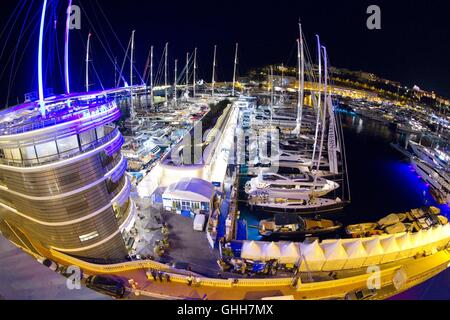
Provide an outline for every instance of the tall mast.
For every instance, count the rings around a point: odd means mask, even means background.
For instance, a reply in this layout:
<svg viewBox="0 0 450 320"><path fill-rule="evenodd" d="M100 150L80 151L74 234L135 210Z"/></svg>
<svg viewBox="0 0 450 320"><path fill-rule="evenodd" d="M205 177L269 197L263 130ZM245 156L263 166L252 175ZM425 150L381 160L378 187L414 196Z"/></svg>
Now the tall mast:
<svg viewBox="0 0 450 320"><path fill-rule="evenodd" d="M318 52L319 76L317 92L318 92L318 102L316 120L316 126L314 144L313 150L312 161L312 162L314 166L315 157L316 153L318 136L320 121L321 102L322 98L321 88L322 78L322 65L321 48L320 39L318 35L316 35L317 40ZM320 160L319 158L319 164L320 162L321 158Z"/></svg>
<svg viewBox="0 0 450 320"><path fill-rule="evenodd" d="M168 43L166 43L165 48L165 84L164 82L165 88L165 102L167 105L168 97L168 92L167 88L168 84Z"/></svg>
<svg viewBox="0 0 450 320"><path fill-rule="evenodd" d="M272 127L273 120L274 100L274 77L273 66L271 66L270 69L270 74L271 92L271 112L270 123L270 127Z"/></svg>
<svg viewBox="0 0 450 320"><path fill-rule="evenodd" d="M131 106L130 104L131 112L131 119L134 120L134 116L135 116L134 112L133 93L133 74L134 58L135 34L135 30L133 30L132 33L131 43L130 62L130 96Z"/></svg>
<svg viewBox="0 0 450 320"><path fill-rule="evenodd" d="M233 97L235 94L236 76L238 60L238 43L236 43L235 57L234 62L233 82L232 95Z"/></svg>
<svg viewBox="0 0 450 320"><path fill-rule="evenodd" d="M41 16L40 29L39 34L38 57L38 84L39 104L39 108L42 116L45 117L46 110L44 101L43 78L43 47L44 27L46 10L47 4L47 0L44 0Z"/></svg>
<svg viewBox="0 0 450 320"><path fill-rule="evenodd" d="M194 57L193 74L193 96L195 99L196 93L196 82L197 64L197 48L195 48L194 53Z"/></svg>
<svg viewBox="0 0 450 320"><path fill-rule="evenodd" d="M151 102L150 104L152 108L153 106L154 102L154 98L153 85L154 87L153 80L153 54L154 48L155 47L151 46L150 53L150 89Z"/></svg>
<svg viewBox="0 0 450 320"><path fill-rule="evenodd" d="M89 58L90 45L91 33L89 33L87 41L86 61L86 77L85 82L86 92L89 92L89 68L90 56Z"/></svg>
<svg viewBox="0 0 450 320"><path fill-rule="evenodd" d="M135 38L135 30L132 31L131 45L131 49L130 66L130 87L133 87L133 76L134 58Z"/></svg>
<svg viewBox="0 0 450 320"><path fill-rule="evenodd" d="M175 59L174 76L174 97L173 95L175 106L177 103L177 75L178 61L179 60Z"/></svg>
<svg viewBox="0 0 450 320"><path fill-rule="evenodd" d="M215 95L214 88L215 90L215 76L216 62L217 46L216 44L214 47L214 53L213 64L212 81L212 97L216 96Z"/></svg>
<svg viewBox="0 0 450 320"><path fill-rule="evenodd" d="M328 72L327 67L328 69L327 60L327 55L326 48L322 46L320 50L323 50L324 70L325 77L324 78L324 105L322 117L322 128L320 145L319 154L319 159L317 165L317 171L314 180L314 187L313 191L315 188L315 184L317 180L317 173L320 169L320 163L322 156L324 140L325 135L326 117L326 109L328 101L327 102L328 94L327 89L328 76Z"/></svg>
<svg viewBox="0 0 450 320"><path fill-rule="evenodd" d="M189 96L189 52L187 52L186 57L186 79L185 84L186 82L186 89L187 99Z"/></svg>
<svg viewBox="0 0 450 320"><path fill-rule="evenodd" d="M304 95L305 77L304 75L305 69L304 48L302 26L299 22L300 37L297 41L298 49L298 80L299 84L298 93L297 116L297 125L295 131L295 133L299 135L301 134L302 121L303 115L304 99Z"/></svg>
<svg viewBox="0 0 450 320"><path fill-rule="evenodd" d="M69 67L69 43L70 23L71 10L72 4L72 0L69 0L67 11L66 23L65 38L65 58L64 62L65 66L64 70L65 70L65 83L66 95L70 94L70 88Z"/></svg>

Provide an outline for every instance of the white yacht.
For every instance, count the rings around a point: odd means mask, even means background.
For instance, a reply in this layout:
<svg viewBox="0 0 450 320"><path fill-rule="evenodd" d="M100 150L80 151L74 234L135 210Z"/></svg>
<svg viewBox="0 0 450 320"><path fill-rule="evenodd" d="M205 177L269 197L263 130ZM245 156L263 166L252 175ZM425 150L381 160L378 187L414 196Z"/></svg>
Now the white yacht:
<svg viewBox="0 0 450 320"><path fill-rule="evenodd" d="M436 168L441 169L448 171L450 163L450 156L444 152L440 150L436 149L428 148L412 141L409 141L412 150L417 157L431 166Z"/></svg>
<svg viewBox="0 0 450 320"><path fill-rule="evenodd" d="M426 162L414 156L411 160L413 166L416 171L426 182L430 184L435 193L437 197L438 202L450 204L450 175L442 170L434 167Z"/></svg>
<svg viewBox="0 0 450 320"><path fill-rule="evenodd" d="M295 199L275 198L271 198L264 194L262 195L249 197L249 204L252 208L256 207L260 210L271 213L285 213L308 214L320 214L337 212L343 209L347 203L338 198L334 199L320 198L313 198L305 197L305 199Z"/></svg>
<svg viewBox="0 0 450 320"><path fill-rule="evenodd" d="M315 197L323 196L340 187L338 183L319 177L315 178L311 175L306 173L298 175L284 176L274 173L263 173L248 182L245 187L246 194L254 196L260 194L266 194L270 197L275 197L294 199L305 199L305 196L311 195Z"/></svg>

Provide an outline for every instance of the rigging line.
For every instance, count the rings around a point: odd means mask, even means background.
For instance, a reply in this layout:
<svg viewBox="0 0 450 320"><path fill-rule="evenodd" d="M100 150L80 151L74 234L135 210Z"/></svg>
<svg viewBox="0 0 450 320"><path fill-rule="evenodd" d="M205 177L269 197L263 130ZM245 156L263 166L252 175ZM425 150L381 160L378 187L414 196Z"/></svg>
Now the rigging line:
<svg viewBox="0 0 450 320"><path fill-rule="evenodd" d="M102 46L106 54L114 66L115 71L120 71L117 65L113 56L108 50L101 38L97 37L97 38ZM97 32L97 30L91 20L87 14L86 10L81 6L81 2L80 5L80 7L83 11L92 29L95 34L101 34ZM125 81L125 77L121 76L123 81ZM120 76L119 79L116 81L120 82Z"/></svg>
<svg viewBox="0 0 450 320"><path fill-rule="evenodd" d="M122 66L119 73L119 77L123 77L122 78L125 84L126 82L126 81L123 75L123 72L125 65L127 59L126 59L128 55L128 52L131 46L132 39L130 38L128 45L127 52L126 50L125 55ZM117 84L116 82L116 87L118 87L120 82L120 80L118 80Z"/></svg>
<svg viewBox="0 0 450 320"><path fill-rule="evenodd" d="M4 45L2 50L0 53L0 59L2 58L5 50L7 46L9 40L13 32L14 27L16 24L21 14L26 3L26 1L24 1L19 11L15 17L14 21L10 29L6 38L6 40L4 40Z"/></svg>
<svg viewBox="0 0 450 320"><path fill-rule="evenodd" d="M110 28L116 39L119 43L123 51L124 49L122 42L119 39L110 22L109 21L102 8L99 4L97 0L95 0L95 2L99 8L107 23ZM133 69L134 70L135 70L138 77L140 78L142 84L144 81L138 70L136 66L134 64ZM131 59L129 59L129 60L131 64ZM126 56L127 58L129 57L127 56Z"/></svg>
<svg viewBox="0 0 450 320"><path fill-rule="evenodd" d="M10 54L9 58L8 56L8 59L4 65L5 66L2 71L0 75L0 79L2 79L4 75L7 70L7 68L10 64L11 60L13 56L13 54ZM36 12L35 16L32 18L31 22L32 22L40 16L40 12ZM28 25L27 26L25 30L25 33L29 31L29 29L35 24L31 23ZM35 31L37 29L36 25L35 27Z"/></svg>
<svg viewBox="0 0 450 320"><path fill-rule="evenodd" d="M8 105L11 91L12 83L12 77L15 70L14 69L16 63L16 59L17 53L25 31L25 22L27 21L32 8L32 6L29 6L24 21L20 30L19 39L18 37L17 43L14 50L14 56L12 64L10 70L7 93L6 104L6 108Z"/></svg>

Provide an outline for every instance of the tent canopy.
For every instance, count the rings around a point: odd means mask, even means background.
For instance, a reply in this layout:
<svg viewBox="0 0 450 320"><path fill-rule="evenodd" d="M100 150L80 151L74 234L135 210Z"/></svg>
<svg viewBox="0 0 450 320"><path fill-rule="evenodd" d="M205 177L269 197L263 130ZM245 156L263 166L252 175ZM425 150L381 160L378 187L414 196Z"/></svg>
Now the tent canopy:
<svg viewBox="0 0 450 320"><path fill-rule="evenodd" d="M295 264L299 261L300 255L300 253L298 245L292 242L291 243L287 243L283 244L280 245L281 254L280 263L285 264Z"/></svg>
<svg viewBox="0 0 450 320"><path fill-rule="evenodd" d="M386 236L388 237L381 238L380 242L382 247L385 253L391 253L395 252L400 251L400 249L396 241L396 237L394 236Z"/></svg>
<svg viewBox="0 0 450 320"><path fill-rule="evenodd" d="M262 256L262 250L259 244L254 241L245 241L243 245L242 250L241 257L245 259L254 260L261 260Z"/></svg>
<svg viewBox="0 0 450 320"><path fill-rule="evenodd" d="M163 198L168 199L188 200L202 202L210 202L214 194L215 190L214 185L204 180L196 178L184 178L178 182L169 186L163 195Z"/></svg>
<svg viewBox="0 0 450 320"><path fill-rule="evenodd" d="M384 253L383 247L382 247L380 243L380 239L377 237L372 237L367 240L363 241L363 245L366 251L369 256L383 255Z"/></svg>
<svg viewBox="0 0 450 320"><path fill-rule="evenodd" d="M266 244L265 244L263 248L263 254L266 260L277 259L279 259L281 256L281 251L278 245L273 242L270 243Z"/></svg>
<svg viewBox="0 0 450 320"><path fill-rule="evenodd" d="M327 240L322 242L321 247L322 248L324 253L327 260L327 261L336 260L344 260L348 258L346 251L343 246L341 240Z"/></svg>
<svg viewBox="0 0 450 320"><path fill-rule="evenodd" d="M344 248L346 251L348 258L354 259L355 258L362 258L367 256L367 254L366 250L362 244L362 241L359 239L351 239L347 241L343 241L342 244Z"/></svg>
<svg viewBox="0 0 450 320"><path fill-rule="evenodd" d="M302 258L307 260L308 261L325 261L326 259L323 251L317 240L312 243L301 243L300 246L300 251Z"/></svg>

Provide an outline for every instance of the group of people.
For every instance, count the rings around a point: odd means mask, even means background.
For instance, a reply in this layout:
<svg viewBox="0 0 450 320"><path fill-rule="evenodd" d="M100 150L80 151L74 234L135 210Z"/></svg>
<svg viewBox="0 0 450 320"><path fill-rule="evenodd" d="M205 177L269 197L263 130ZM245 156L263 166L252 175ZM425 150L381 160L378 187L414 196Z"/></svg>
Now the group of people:
<svg viewBox="0 0 450 320"><path fill-rule="evenodd" d="M163 282L170 282L170 275L161 271L153 269L150 269L148 273L147 272L147 276L150 280L150 275L156 283L158 281Z"/></svg>

